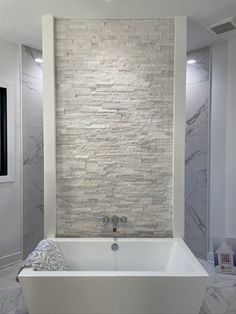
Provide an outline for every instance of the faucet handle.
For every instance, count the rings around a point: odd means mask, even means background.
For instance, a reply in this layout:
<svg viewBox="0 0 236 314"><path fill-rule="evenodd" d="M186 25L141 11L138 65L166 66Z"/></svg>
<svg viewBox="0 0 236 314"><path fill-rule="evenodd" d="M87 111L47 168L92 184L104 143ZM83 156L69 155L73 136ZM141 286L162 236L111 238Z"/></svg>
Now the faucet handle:
<svg viewBox="0 0 236 314"><path fill-rule="evenodd" d="M105 223L110 222L110 217L106 215L106 216L103 217L103 222Z"/></svg>
<svg viewBox="0 0 236 314"><path fill-rule="evenodd" d="M121 218L120 216L120 222L127 222L128 220L126 216L122 216Z"/></svg>

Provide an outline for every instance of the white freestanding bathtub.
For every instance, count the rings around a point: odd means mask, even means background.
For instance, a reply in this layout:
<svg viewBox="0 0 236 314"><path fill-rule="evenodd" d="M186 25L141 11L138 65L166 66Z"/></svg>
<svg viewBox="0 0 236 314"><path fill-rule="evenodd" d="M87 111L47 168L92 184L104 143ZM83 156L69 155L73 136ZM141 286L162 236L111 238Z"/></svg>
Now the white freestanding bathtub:
<svg viewBox="0 0 236 314"><path fill-rule="evenodd" d="M81 238L77 239L65 238L52 239L57 243L70 267L71 271L60 272L42 271L36 272L29 268L23 269L19 275L19 279L30 313L59 313L67 314L71 313L82 314L131 314L135 313L140 314L163 313L174 314L198 314L208 281L208 275L182 240L177 238L171 239L118 239L119 250L114 252L110 249L114 240L105 238L91 239Z"/></svg>

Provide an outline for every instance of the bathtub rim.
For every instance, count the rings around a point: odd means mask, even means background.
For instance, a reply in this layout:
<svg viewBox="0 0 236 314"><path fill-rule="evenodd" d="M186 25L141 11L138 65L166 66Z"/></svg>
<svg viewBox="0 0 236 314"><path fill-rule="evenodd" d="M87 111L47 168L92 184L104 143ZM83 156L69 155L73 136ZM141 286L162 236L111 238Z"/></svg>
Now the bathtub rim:
<svg viewBox="0 0 236 314"><path fill-rule="evenodd" d="M98 270L90 271L35 271L31 268L24 268L18 275L19 279L27 277L43 278L48 277L99 277L97 278L106 277L149 277L165 277L169 278L177 277L209 278L208 274L201 264L193 254L188 247L184 241L180 238L117 238L118 243L121 242L148 242L171 243L179 246L191 265L193 269L193 271L150 271L96 271ZM115 238L108 238L102 237L100 238L48 238L51 240L57 242L104 242L113 243Z"/></svg>

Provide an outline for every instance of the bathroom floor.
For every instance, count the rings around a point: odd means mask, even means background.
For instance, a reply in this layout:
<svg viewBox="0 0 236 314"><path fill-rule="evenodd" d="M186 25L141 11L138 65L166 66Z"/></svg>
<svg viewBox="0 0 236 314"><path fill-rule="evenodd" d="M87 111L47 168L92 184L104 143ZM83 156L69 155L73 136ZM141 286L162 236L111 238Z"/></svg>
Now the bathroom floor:
<svg viewBox="0 0 236 314"><path fill-rule="evenodd" d="M200 260L201 263L210 275L210 283L207 289L205 296L200 313L201 314L236 314L236 276L230 275L224 275L215 273L213 265L205 261Z"/></svg>
<svg viewBox="0 0 236 314"><path fill-rule="evenodd" d="M210 283L207 289L204 301L201 309L200 314L236 314L236 276L222 275L214 273L214 266L204 261L200 260L205 269L207 270L210 275ZM0 314L26 314L28 313L27 309L21 290L19 286L15 280L17 271L19 267L19 264L15 264L17 265L10 266L0 270Z"/></svg>
<svg viewBox="0 0 236 314"><path fill-rule="evenodd" d="M28 312L22 293L20 288L17 282L16 281L16 275L20 264L15 264L15 265L0 269L0 314L27 314Z"/></svg>

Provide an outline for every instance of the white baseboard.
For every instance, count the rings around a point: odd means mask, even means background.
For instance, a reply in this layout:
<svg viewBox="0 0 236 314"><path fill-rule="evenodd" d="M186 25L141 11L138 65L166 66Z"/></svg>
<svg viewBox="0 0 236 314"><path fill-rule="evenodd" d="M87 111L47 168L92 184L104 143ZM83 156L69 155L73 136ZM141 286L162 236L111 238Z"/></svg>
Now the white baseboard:
<svg viewBox="0 0 236 314"><path fill-rule="evenodd" d="M208 252L208 262L214 264L214 253L212 252Z"/></svg>
<svg viewBox="0 0 236 314"><path fill-rule="evenodd" d="M0 258L0 269L4 267L6 267L18 262L22 261L22 252L16 252L16 253L1 257Z"/></svg>

